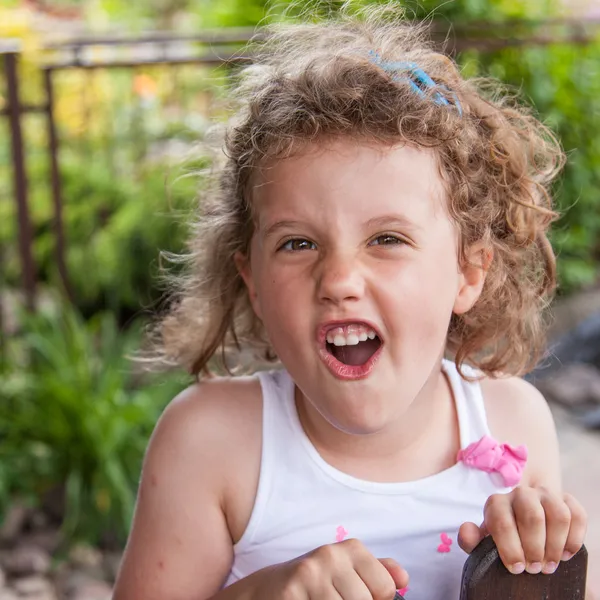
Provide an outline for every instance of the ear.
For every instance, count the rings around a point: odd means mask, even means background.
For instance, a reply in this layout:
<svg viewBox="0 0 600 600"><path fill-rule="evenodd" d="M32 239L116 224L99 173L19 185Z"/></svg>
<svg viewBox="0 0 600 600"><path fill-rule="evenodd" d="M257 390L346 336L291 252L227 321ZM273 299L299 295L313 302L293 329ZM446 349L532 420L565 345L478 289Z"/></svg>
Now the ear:
<svg viewBox="0 0 600 600"><path fill-rule="evenodd" d="M258 296L251 268L250 257L245 255L240 252L236 252L234 256L234 260L236 267L246 286L251 305L257 317L262 321L262 316L260 308L260 304L258 300Z"/></svg>
<svg viewBox="0 0 600 600"><path fill-rule="evenodd" d="M459 286L453 309L454 314L464 314L472 308L480 297L487 274L488 270L493 258L493 251L482 242L477 242L469 248L460 272Z"/></svg>

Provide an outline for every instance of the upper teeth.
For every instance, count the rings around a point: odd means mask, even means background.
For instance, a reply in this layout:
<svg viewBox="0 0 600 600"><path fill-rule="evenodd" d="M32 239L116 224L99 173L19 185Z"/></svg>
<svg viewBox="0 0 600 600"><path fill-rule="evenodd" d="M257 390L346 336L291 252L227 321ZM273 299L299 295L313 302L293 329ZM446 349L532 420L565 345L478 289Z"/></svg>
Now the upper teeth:
<svg viewBox="0 0 600 600"><path fill-rule="evenodd" d="M326 338L327 342L336 346L356 345L360 342L375 338L377 334L374 330L366 326L360 325L351 325L347 326L334 328L328 331Z"/></svg>

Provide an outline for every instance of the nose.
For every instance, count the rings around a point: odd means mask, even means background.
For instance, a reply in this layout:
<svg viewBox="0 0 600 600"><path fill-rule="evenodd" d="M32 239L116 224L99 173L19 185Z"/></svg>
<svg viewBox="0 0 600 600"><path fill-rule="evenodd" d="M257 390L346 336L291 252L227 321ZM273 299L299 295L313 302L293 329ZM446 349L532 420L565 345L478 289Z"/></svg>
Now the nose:
<svg viewBox="0 0 600 600"><path fill-rule="evenodd" d="M317 290L319 301L339 305L348 301L356 301L363 297L365 290L365 280L361 265L356 257L348 254L332 253L322 259L319 265L317 277Z"/></svg>

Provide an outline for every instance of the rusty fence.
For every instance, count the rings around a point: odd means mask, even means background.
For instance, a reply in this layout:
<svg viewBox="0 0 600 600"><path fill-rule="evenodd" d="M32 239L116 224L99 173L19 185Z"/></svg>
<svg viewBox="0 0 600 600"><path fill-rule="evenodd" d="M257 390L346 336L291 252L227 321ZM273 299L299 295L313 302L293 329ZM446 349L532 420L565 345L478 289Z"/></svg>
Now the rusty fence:
<svg viewBox="0 0 600 600"><path fill-rule="evenodd" d="M20 258L21 284L26 307L33 311L36 303L36 267L32 250L34 236L31 219L30 194L26 164L27 152L24 133L24 124L29 115L42 115L45 122L47 148L48 184L51 191L53 212L54 258L63 291L68 298L73 298L65 258L65 235L63 223L63 200L60 161L60 141L57 127L55 111L56 104L55 79L59 73L69 70L131 70L150 65L158 65L174 68L183 65L195 65L206 66L239 63L246 60L243 53L235 50L249 40L249 31L234 31L213 35L177 37L161 34L154 34L136 39L113 37L73 40L67 43L47 47L48 62L40 66L44 101L37 104L26 104L22 99L20 73L21 48L18 40L0 40L0 59L5 89L5 106L0 108L0 118L4 117L8 124L8 136L10 140L10 164L12 191L16 208L18 253ZM110 58L111 55L129 54L128 58ZM103 58L97 58L99 48L103 50ZM0 252L0 278L2 271L2 256ZM193 47L199 47L201 51L193 51ZM211 52L204 50L209 45Z"/></svg>
<svg viewBox="0 0 600 600"><path fill-rule="evenodd" d="M36 114L43 119L45 134L45 175L52 208L53 258L63 292L67 298L73 298L65 253L69 240L65 234L64 217L63 179L61 165L62 132L57 129L56 107L57 103L55 80L62 73L76 71L84 72L133 71L152 66L173 70L189 65L208 68L223 65L234 65L252 59L242 51L252 32L245 30L229 30L195 36L177 36L161 33L152 33L135 39L118 36L110 36L75 39L45 48L45 62L39 66L42 84L42 102L28 104L22 100L22 84L19 65L22 56L19 42L11 40L0 40L0 90L4 89L4 104L0 106L0 125L6 124L8 165L12 189L5 196L14 200L17 234L14 243L18 253L22 291L27 309L34 311L36 304L37 270L32 249L34 240L30 199L31 195L26 158L28 150L24 134L25 122ZM447 23L432 23L432 36L450 54L470 49L486 52L513 46L528 46L560 43L587 44L596 38L599 21L553 20L534 24L517 21L501 25L481 23L449 30ZM2 274L3 249L0 245L0 285L3 281Z"/></svg>

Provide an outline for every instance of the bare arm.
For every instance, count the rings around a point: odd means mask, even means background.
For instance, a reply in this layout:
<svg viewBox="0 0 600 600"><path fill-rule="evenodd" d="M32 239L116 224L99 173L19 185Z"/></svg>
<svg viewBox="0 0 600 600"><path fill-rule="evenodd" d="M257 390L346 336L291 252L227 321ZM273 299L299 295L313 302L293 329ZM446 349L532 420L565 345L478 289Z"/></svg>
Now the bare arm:
<svg viewBox="0 0 600 600"><path fill-rule="evenodd" d="M542 395L534 386L518 378L512 378L501 380L485 380L482 384L490 426L493 434L497 439L516 445L525 443L529 450L529 457L523 480L524 485L534 487L542 487L560 496L563 494L559 446L553 417L546 401ZM595 600L589 589L586 592L586 600Z"/></svg>
<svg viewBox="0 0 600 600"><path fill-rule="evenodd" d="M545 399L535 387L520 378L511 378L496 380L485 380L482 384L488 420L493 436L500 441L516 445L525 444L530 452L523 478L522 484L534 487L544 487L556 494L562 494L562 487L559 449L555 426L552 415Z"/></svg>
<svg viewBox="0 0 600 600"><path fill-rule="evenodd" d="M209 383L186 390L170 404L157 426L149 446L143 470L133 525L114 593L114 600L206 600L218 592L229 572L233 555L233 543L224 508L226 491L230 473L229 465L236 465L235 446L230 440L238 422L244 415L239 415L227 397L232 391L227 384ZM248 452L248 445L260 452L260 440L245 440Z"/></svg>

